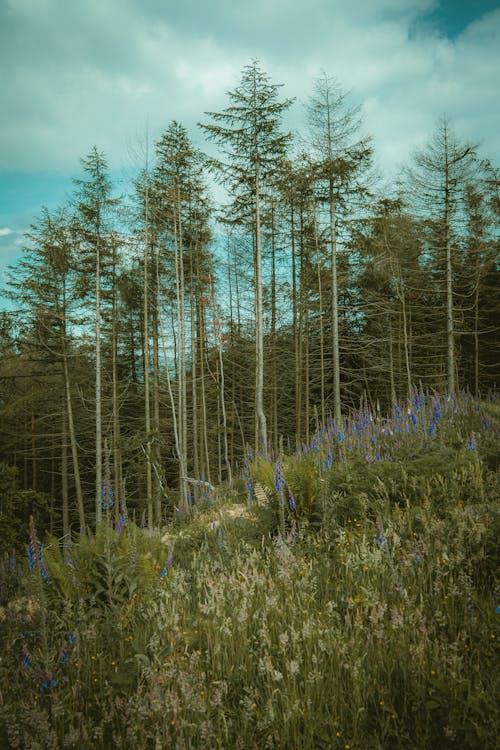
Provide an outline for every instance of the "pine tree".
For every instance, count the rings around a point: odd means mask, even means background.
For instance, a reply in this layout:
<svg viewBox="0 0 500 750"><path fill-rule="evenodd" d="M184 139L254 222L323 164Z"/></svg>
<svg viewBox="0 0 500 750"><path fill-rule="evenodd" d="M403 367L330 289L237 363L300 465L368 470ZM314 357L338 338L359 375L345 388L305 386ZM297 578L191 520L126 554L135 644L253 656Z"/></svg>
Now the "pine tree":
<svg viewBox="0 0 500 750"><path fill-rule="evenodd" d="M75 197L76 209L74 229L79 247L78 251L82 270L81 280L83 292L93 297L94 307L95 381L95 496L96 525L100 525L102 518L103 466L102 357L103 294L109 281L109 269L113 264L113 244L114 238L111 232L111 211L117 204L117 200L112 198L112 187L108 174L108 166L104 155L94 146L88 155L80 160L85 177L74 179L77 190Z"/></svg>
<svg viewBox="0 0 500 750"><path fill-rule="evenodd" d="M211 159L211 166L233 196L232 208L233 220L250 227L255 238L254 251L255 331L256 375L255 406L257 442L263 450L267 450L267 421L264 409L264 341L263 318L262 243L261 213L263 201L290 140L290 135L280 132L282 113L291 105L291 100L278 101L279 86L270 83L267 75L259 66L256 60L243 69L240 85L228 93L231 104L221 112L206 112L213 122L201 124L210 139L216 142L221 148L223 155L220 159Z"/></svg>
<svg viewBox="0 0 500 750"><path fill-rule="evenodd" d="M327 226L331 257L331 291L334 413L336 424L341 425L340 354L339 329L338 250L339 226L343 215L350 209L349 200L362 189L358 180L371 163L372 149L368 138L357 138L360 126L359 108L349 106L347 95L337 81L324 73L314 83L314 89L307 106L313 159L315 163L315 180L319 189L318 197L328 208Z"/></svg>
<svg viewBox="0 0 500 750"><path fill-rule="evenodd" d="M406 172L412 204L425 222L428 249L438 277L443 280L441 287L445 310L446 375L448 393L456 392L456 348L454 290L454 256L457 250L463 217L463 206L464 192L477 167L475 145L460 141L447 118L443 117L439 121L428 143L414 154L413 164Z"/></svg>

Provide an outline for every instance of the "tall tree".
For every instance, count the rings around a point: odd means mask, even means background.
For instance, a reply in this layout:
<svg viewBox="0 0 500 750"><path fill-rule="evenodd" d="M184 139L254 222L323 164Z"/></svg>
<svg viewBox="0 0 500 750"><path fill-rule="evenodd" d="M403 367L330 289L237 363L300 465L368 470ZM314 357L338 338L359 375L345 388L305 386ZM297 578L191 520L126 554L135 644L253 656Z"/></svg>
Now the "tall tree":
<svg viewBox="0 0 500 750"><path fill-rule="evenodd" d="M448 393L456 392L456 352L454 306L454 251L456 251L460 226L463 221L464 193L477 167L476 147L459 139L448 118L442 117L438 122L434 132L426 145L415 153L413 163L406 172L413 204L420 215L426 221L428 247L434 263L436 271L444 280L445 325L446 347L446 376Z"/></svg>
<svg viewBox="0 0 500 750"><path fill-rule="evenodd" d="M200 276L210 270L211 262L207 251L210 235L208 228L209 204L203 176L203 167L201 155L193 146L183 125L173 120L156 145L156 165L153 173L155 202L155 232L160 246L169 288L173 286L175 290L173 296L177 326L176 366L177 386L177 404L173 417L177 424L179 476L182 506L187 507L188 441L188 352L187 341L190 329L191 334L192 376L196 369L196 323L195 316L201 309L192 298L201 292ZM189 320L188 308L191 314Z"/></svg>
<svg viewBox="0 0 500 750"><path fill-rule="evenodd" d="M331 256L331 299L332 321L333 375L334 414L336 424L341 425L340 352L339 344L338 241L338 226L347 207L347 197L360 190L359 177L371 163L372 149L368 138L358 138L361 122L359 115L359 107L350 107L347 95L335 79L324 73L314 81L314 88L307 107L310 131L310 141L315 162L316 182L319 188L319 199L328 206L327 230Z"/></svg>
<svg viewBox="0 0 500 750"><path fill-rule="evenodd" d="M256 432L261 448L267 451L267 422L264 406L264 347L261 213L266 191L271 185L279 163L284 155L291 136L281 132L281 119L284 112L290 105L292 100L279 101L278 97L280 86L271 83L267 75L255 60L243 69L240 85L228 93L231 104L221 112L206 112L213 122L201 124L209 138L220 146L223 154L222 159L212 159L211 164L221 180L230 190L234 197L232 207L236 220L250 225L255 239L254 250L255 329L256 377L255 402Z"/></svg>
<svg viewBox="0 0 500 750"><path fill-rule="evenodd" d="M71 451L77 511L80 529L85 529L85 515L76 432L74 420L70 361L71 357L70 327L75 323L75 284L74 261L72 254L72 240L67 218L62 211L53 216L45 209L40 220L32 226L26 237L28 244L25 249L23 258L19 264L20 278L12 282L16 297L21 304L30 335L24 338L24 346L33 358L60 367L63 381L63 435L68 427ZM67 476L63 476L63 531L66 536L69 532L69 515L67 505ZM66 448L63 442L62 450L65 456Z"/></svg>
<svg viewBox="0 0 500 750"><path fill-rule="evenodd" d="M97 525L102 521L103 468L102 367L102 312L104 283L112 258L111 211L118 201L112 198L112 188L108 173L106 157L94 146L88 155L81 159L84 177L73 180L77 188L75 199L76 203L75 230L79 245L79 251L83 274L82 281L85 291L90 294L93 285L94 317L95 371L95 515ZM93 283L89 282L93 275Z"/></svg>

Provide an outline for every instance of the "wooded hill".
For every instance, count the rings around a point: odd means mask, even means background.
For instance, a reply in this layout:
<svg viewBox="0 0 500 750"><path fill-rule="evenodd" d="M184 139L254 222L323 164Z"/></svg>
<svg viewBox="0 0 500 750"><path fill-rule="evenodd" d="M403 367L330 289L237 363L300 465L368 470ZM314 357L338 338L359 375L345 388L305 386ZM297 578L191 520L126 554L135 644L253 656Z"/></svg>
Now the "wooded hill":
<svg viewBox="0 0 500 750"><path fill-rule="evenodd" d="M452 393L468 387L476 397L494 387L499 365L500 268L499 264L500 172L473 144L463 141L448 120L442 118L393 186L381 190L370 138L363 135L360 113L336 81L326 75L316 80L307 106L309 129L299 139L284 131L282 117L292 104L255 61L243 69L239 85L229 93L225 110L207 113L201 126L217 149L209 158L195 149L182 125L173 121L145 158L129 195L119 197L110 179L105 156L95 147L83 159L70 201L55 212L44 210L27 235L22 259L13 268L0 328L0 445L2 512L22 524L34 510L38 526L60 535L99 523L111 506L117 519L124 508L152 527L191 504L206 485L235 479L248 452L278 455L282 448L308 442L327 420L340 432L349 412L362 406L387 412L414 395L416 389ZM216 207L208 189L215 177L227 189L228 205Z"/></svg>

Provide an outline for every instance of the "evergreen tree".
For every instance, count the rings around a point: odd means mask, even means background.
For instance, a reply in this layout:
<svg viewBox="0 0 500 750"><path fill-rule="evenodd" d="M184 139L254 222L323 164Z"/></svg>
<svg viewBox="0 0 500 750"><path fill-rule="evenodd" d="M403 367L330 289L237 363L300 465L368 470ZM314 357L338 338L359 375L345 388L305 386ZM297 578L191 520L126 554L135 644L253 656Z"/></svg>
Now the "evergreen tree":
<svg viewBox="0 0 500 750"><path fill-rule="evenodd" d="M233 196L232 209L234 220L251 226L254 239L255 339L256 367L255 409L256 419L256 437L263 450L267 450L267 421L264 409L264 341L263 318L262 243L261 213L263 201L290 140L290 135L282 133L280 129L283 112L290 106L291 100L278 101L279 86L270 82L266 74L259 66L256 60L244 68L239 86L228 93L231 104L221 112L211 112L205 113L212 119L211 123L201 124L210 138L221 147L223 155L220 159L211 159L211 165Z"/></svg>

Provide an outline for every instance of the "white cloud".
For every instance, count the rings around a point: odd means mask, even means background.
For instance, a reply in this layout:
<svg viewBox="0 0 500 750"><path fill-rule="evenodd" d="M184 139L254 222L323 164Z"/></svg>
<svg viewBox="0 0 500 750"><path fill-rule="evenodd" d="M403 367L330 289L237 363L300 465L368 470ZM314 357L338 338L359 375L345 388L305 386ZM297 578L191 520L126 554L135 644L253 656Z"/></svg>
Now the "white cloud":
<svg viewBox="0 0 500 750"><path fill-rule="evenodd" d="M7 236L11 234L13 234L13 230L7 227L2 227L4 228L0 228L0 237Z"/></svg>
<svg viewBox="0 0 500 750"><path fill-rule="evenodd" d="M225 93L237 84L241 67L257 56L274 81L285 84L282 94L304 100L311 89L311 78L323 69L338 78L364 107L367 132L372 132L381 165L389 171L409 156L412 148L427 138L438 116L446 111L466 138L483 141L484 154L500 162L497 83L500 70L500 10L470 25L453 43L428 25L410 36L410 28L419 15L437 6L436 0L352 0L348 4L335 0L214 0L210 3L191 0L173 4L160 0L89 0L85 3L69 3L65 0L9 0L0 6L0 27L5 28L0 50L3 122L0 137L0 170L78 169L78 160L94 143L108 154L114 167L126 163L131 141L147 127L154 139L172 118L181 120L201 144L202 136L194 126L206 110L216 110L226 105ZM299 103L287 118L292 127L300 128L304 117Z"/></svg>

